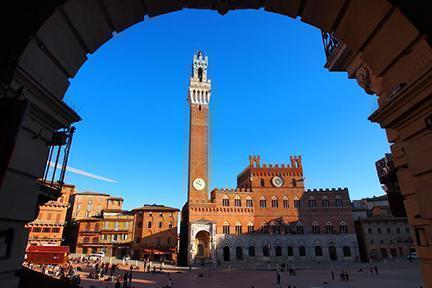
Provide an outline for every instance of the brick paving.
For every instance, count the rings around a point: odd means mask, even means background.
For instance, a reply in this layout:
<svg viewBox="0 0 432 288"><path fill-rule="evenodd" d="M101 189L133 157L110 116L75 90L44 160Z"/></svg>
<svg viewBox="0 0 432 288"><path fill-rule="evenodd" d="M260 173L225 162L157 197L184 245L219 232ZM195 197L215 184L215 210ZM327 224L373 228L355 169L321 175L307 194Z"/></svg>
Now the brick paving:
<svg viewBox="0 0 432 288"><path fill-rule="evenodd" d="M190 272L186 269L177 269L169 268L169 277L173 278L175 288L196 288L200 287L213 288L219 287L228 288L232 287L241 288L285 287L294 285L298 288L371 288L375 287L384 288L417 288L421 287L420 271L418 262L410 263L406 260L399 263L378 264L379 270L379 275L370 275L368 265L363 263L357 263L352 265L348 269L350 281L343 281L339 280L339 274L341 270L345 268L344 264L334 265L335 279L333 282L330 276L330 269L328 264L303 264L297 268L297 276L291 276L286 272L281 272L281 286L276 285L276 272L267 270L262 267L258 270L234 268L228 269L228 267L220 268L211 271L207 268L194 269ZM168 283L168 274L164 273L160 274L154 274L135 271L133 283L132 287L165 287ZM96 287L104 288L106 287L110 288L114 287L114 283L103 281L89 279L85 279L83 274L81 285L85 288ZM198 273L203 273L204 277L197 277ZM128 270L120 270L119 273L122 274ZM361 267L365 271L357 272Z"/></svg>

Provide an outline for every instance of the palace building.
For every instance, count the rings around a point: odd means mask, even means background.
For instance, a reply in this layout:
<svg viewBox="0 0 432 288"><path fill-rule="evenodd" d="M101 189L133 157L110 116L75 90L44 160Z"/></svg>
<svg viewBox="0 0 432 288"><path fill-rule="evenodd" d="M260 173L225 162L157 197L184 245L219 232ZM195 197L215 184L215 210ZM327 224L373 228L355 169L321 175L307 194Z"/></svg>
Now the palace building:
<svg viewBox="0 0 432 288"><path fill-rule="evenodd" d="M184 205L181 215L180 248L179 263L185 265L227 263L241 263L263 261L281 262L305 260L339 260L354 261L358 259L358 246L351 211L348 188L305 190L301 156L291 156L288 164L262 164L259 156L250 156L248 165L237 177L237 187L233 189L215 189L209 192L208 157L209 106L211 93L211 82L207 76L208 58L199 50L193 57L192 72L188 94L188 100L190 108L190 136L189 159L188 202Z"/></svg>
<svg viewBox="0 0 432 288"><path fill-rule="evenodd" d="M66 219L67 211L70 205L69 202L70 197L75 191L75 185L64 184L61 190L61 196L57 198L57 200L50 201L40 206L38 216L33 222L26 224L26 228L29 232L28 241L28 246L41 245L59 246L64 241L63 234L66 223Z"/></svg>
<svg viewBox="0 0 432 288"><path fill-rule="evenodd" d="M134 216L134 241L132 245L133 251L133 259L166 260L176 262L177 260L177 231L178 215L179 209L156 204L150 205L147 204L142 207L133 209L132 213Z"/></svg>

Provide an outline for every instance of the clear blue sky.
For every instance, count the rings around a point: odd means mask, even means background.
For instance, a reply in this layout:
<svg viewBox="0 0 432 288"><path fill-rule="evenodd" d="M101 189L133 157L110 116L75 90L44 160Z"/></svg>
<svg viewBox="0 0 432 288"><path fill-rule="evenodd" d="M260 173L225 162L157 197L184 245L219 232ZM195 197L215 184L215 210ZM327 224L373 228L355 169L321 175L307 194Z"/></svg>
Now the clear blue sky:
<svg viewBox="0 0 432 288"><path fill-rule="evenodd" d="M354 80L348 80L346 73L330 73L323 68L325 60L320 31L313 27L294 19L261 11L236 11L223 16L211 11L187 10L143 21L117 35L92 55L72 81L64 100L81 115L83 120L78 123L69 166L114 179L118 183L109 183L69 173L66 182L76 184L79 191L98 191L124 197L126 209L138 207L146 203L158 203L181 208L186 201L187 189L189 108L186 99L193 53L199 48L209 55L209 76L213 84L210 121L210 187L235 187L237 174L248 164L248 154L259 154L264 163L289 163L289 155L302 155L307 188L349 187L351 199L382 194L373 163L389 150L384 131L376 124L369 122L367 118L377 106L375 96L366 95Z"/></svg>

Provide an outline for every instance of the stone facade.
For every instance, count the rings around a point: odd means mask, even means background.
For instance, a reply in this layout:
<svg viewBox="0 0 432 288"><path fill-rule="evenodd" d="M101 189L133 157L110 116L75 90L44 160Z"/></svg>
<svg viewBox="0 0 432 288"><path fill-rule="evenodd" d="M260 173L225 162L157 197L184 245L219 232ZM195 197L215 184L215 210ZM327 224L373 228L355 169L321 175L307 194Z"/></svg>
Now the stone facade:
<svg viewBox="0 0 432 288"><path fill-rule="evenodd" d="M411 252L415 251L412 235L412 230L409 225L406 217L395 217L391 211L387 199L387 195L370 198L365 198L361 200L354 201L355 205L353 208L353 215L359 211L365 212L366 216L354 218L354 222L358 240L360 256L361 261L366 262L395 257L405 257Z"/></svg>
<svg viewBox="0 0 432 288"><path fill-rule="evenodd" d="M73 185L64 184L61 191L61 195L57 200L48 202L40 206L38 217L34 221L27 224L26 228L29 232L28 241L28 245L51 245L60 246L63 240L63 233L66 223L66 217L67 211L70 205L69 203L70 195L75 192L75 186Z"/></svg>
<svg viewBox="0 0 432 288"><path fill-rule="evenodd" d="M301 156L290 156L290 163L278 165L261 164L260 156L249 156L249 164L237 177L237 189L214 189L208 196L208 125L210 81L207 77L208 58L199 50L193 57L193 68L188 96L190 107L190 138L188 200L182 211L181 238L181 255L183 264L219 263L237 261L282 261L298 259L308 259L357 260L358 250L352 218L349 195L347 188L305 190Z"/></svg>
<svg viewBox="0 0 432 288"><path fill-rule="evenodd" d="M123 198L119 197L114 197L107 194L95 192L78 192L71 195L71 209L68 215L68 219L71 223L79 219L92 217L95 216L100 216L103 209L121 209L123 201Z"/></svg>
<svg viewBox="0 0 432 288"><path fill-rule="evenodd" d="M76 246L73 250L77 253L84 254L88 254L100 252L104 251L106 256L115 256L119 258L123 256L131 254L131 245L133 237L133 215L127 211L106 209L102 211L102 215L77 220L76 229Z"/></svg>
<svg viewBox="0 0 432 288"><path fill-rule="evenodd" d="M133 258L141 260L147 258L151 260L159 260L164 259L166 260L177 261L177 242L178 215L179 209L160 205L152 205L146 205L145 206L131 210L134 216L134 240L132 245L133 251Z"/></svg>

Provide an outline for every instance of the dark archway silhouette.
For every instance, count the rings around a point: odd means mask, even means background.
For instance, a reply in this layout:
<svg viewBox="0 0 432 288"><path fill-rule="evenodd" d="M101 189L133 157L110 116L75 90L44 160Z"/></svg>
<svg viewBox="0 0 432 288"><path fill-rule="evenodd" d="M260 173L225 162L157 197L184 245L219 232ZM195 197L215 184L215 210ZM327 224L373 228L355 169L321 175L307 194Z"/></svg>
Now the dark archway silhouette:
<svg viewBox="0 0 432 288"><path fill-rule="evenodd" d="M379 107L369 118L385 129L394 154L395 166L400 185L409 220L413 228L418 255L424 260L422 268L425 286L432 286L432 257L429 252L431 248L432 213L430 209L430 190L432 174L432 161L428 157L432 143L432 88L431 81L432 53L431 49L432 23L428 1L371 0L359 1L287 1L281 0L251 1L184 1L134 0L114 1L61 0L55 1L10 1L10 7L0 9L0 21L6 29L3 34L5 44L0 51L0 94L2 98L0 109L0 133L3 137L0 141L0 191L4 200L0 205L0 217L4 220L2 233L5 237L6 252L18 257L2 257L4 264L0 272L8 280L19 268L18 259L23 259L24 253L23 241L14 241L10 239L25 239L24 223L33 220L37 214L37 206L50 200L33 180L42 176L47 153L46 140L51 138L53 132L80 120L79 116L62 101L69 84L69 79L74 77L87 58L87 54L92 53L112 37L113 32L118 33L143 20L145 15L152 17L186 8L213 9L223 14L236 9L260 9L296 18L322 30L327 62L324 66L331 71L346 71L349 78L355 78L366 94L377 94ZM31 170L23 159L33 159Z"/></svg>

